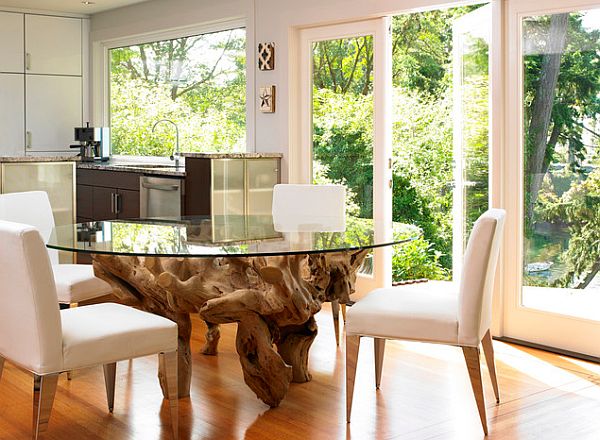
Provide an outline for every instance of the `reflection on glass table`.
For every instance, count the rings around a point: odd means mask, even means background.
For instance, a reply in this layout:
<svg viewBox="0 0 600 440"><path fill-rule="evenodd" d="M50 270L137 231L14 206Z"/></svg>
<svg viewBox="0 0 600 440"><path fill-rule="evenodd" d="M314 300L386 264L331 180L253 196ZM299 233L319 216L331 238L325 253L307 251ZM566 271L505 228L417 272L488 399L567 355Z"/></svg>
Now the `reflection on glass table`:
<svg viewBox="0 0 600 440"><path fill-rule="evenodd" d="M131 220L101 221L62 226L55 228L48 242L48 247L61 250L98 254L153 256L207 257L224 256L248 256L319 253L373 248L398 244L420 234L415 226L393 223L394 237L387 241L376 241L374 233L377 221L349 216L346 220L346 229L342 232L328 232L327 219L323 219L323 232L319 226L319 218L312 219L309 232L303 226L297 231L277 232L271 216L230 216L160 218Z"/></svg>

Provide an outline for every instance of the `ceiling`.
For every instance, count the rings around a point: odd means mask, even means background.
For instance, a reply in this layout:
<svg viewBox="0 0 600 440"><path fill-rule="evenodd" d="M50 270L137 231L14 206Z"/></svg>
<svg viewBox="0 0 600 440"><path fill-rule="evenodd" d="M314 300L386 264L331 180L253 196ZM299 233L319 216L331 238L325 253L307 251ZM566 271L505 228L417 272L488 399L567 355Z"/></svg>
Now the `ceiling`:
<svg viewBox="0 0 600 440"><path fill-rule="evenodd" d="M83 4L81 0L0 0L0 8L5 7L24 9L31 9L47 11L71 13L84 14L92 14L133 4L142 2L148 0L90 0L90 5Z"/></svg>

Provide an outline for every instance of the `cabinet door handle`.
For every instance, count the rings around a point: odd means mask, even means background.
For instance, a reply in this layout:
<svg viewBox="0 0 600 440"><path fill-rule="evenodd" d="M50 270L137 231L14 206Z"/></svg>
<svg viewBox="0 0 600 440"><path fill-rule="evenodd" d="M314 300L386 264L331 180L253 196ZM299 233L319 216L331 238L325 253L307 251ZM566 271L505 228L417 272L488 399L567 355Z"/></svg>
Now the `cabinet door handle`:
<svg viewBox="0 0 600 440"><path fill-rule="evenodd" d="M27 71L31 70L31 55L30 53L26 53L25 60L25 67Z"/></svg>
<svg viewBox="0 0 600 440"><path fill-rule="evenodd" d="M122 199L121 194L116 193L115 196L115 208L116 214L117 214L121 213L122 203Z"/></svg>
<svg viewBox="0 0 600 440"><path fill-rule="evenodd" d="M111 203L111 212L112 214L116 214L115 203L115 198L116 194L115 193L111 193L110 197Z"/></svg>
<svg viewBox="0 0 600 440"><path fill-rule="evenodd" d="M26 148L30 149L31 147L32 149L32 135L31 131L26 131Z"/></svg>

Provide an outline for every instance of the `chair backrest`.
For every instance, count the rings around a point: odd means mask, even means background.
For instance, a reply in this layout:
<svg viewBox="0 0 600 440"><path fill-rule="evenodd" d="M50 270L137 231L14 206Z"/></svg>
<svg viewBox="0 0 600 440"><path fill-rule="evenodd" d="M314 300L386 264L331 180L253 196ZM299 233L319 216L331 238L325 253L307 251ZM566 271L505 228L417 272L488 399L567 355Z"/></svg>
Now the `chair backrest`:
<svg viewBox="0 0 600 440"><path fill-rule="evenodd" d="M42 191L30 191L28 192L23 192L0 194L0 220L25 224L35 227L41 235L45 243L47 242L55 225L52 209L47 193ZM47 249L48 254L52 264L59 264L58 251L51 249Z"/></svg>
<svg viewBox="0 0 600 440"><path fill-rule="evenodd" d="M275 230L283 232L300 232L317 230L334 232L345 230L345 214L346 188L342 185L279 184L274 186L272 212Z"/></svg>
<svg viewBox="0 0 600 440"><path fill-rule="evenodd" d="M12 222L0 221L0 355L33 372L42 374L61 371L62 367L62 329L58 302L52 269L42 238L37 230L31 226Z"/></svg>
<svg viewBox="0 0 600 440"><path fill-rule="evenodd" d="M475 223L468 242L465 254L459 294L459 344L464 345L477 346L491 325L492 313L492 301L495 273L504 229L505 211L500 209L490 209L479 217Z"/></svg>

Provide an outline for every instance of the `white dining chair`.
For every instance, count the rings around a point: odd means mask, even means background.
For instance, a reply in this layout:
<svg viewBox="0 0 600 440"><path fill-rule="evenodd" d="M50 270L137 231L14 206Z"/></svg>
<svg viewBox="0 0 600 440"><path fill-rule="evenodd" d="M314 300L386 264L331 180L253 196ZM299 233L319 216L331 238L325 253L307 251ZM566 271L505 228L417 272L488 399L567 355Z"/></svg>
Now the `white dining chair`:
<svg viewBox="0 0 600 440"><path fill-rule="evenodd" d="M376 389L380 387L386 339L398 339L443 344L461 347L465 358L484 433L488 433L480 366L479 345L482 344L497 403L499 398L490 328L492 316L492 298L494 279L504 227L505 211L491 208L474 223L465 254L462 278L459 287L452 283L435 281L407 286L376 289L355 304L348 311L346 326L346 394L348 423L350 418L360 338L366 336L374 338L375 354L375 375Z"/></svg>
<svg viewBox="0 0 600 440"><path fill-rule="evenodd" d="M46 249L51 262L54 275L59 303L69 305L112 294L112 288L108 283L94 276L93 266L85 264L59 264L58 250ZM47 193L42 191L32 191L28 192L0 194L0 220L15 222L31 225L38 229L43 239L47 242L55 225L52 209Z"/></svg>
<svg viewBox="0 0 600 440"><path fill-rule="evenodd" d="M35 228L22 224L0 221L0 337L0 379L5 359L34 374L33 438L37 439L47 428L60 372L103 364L109 412L113 412L116 368L117 361L159 353L168 391L173 433L176 438L178 425L177 388L177 348L178 331L175 323L165 318L121 305L108 303L68 309L59 311L51 264L41 236ZM5 393L1 398L10 398Z"/></svg>
<svg viewBox="0 0 600 440"><path fill-rule="evenodd" d="M302 184L278 184L274 186L272 212L274 229L279 232L345 232L346 206L346 189L344 185L330 184L324 185ZM340 335L340 325L339 321L340 305L337 300L331 302L336 342L339 347ZM341 309L344 322L346 314L346 305L342 304Z"/></svg>

